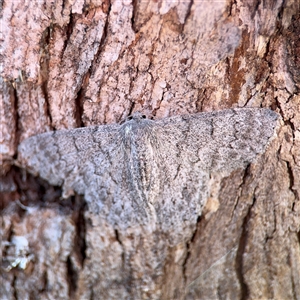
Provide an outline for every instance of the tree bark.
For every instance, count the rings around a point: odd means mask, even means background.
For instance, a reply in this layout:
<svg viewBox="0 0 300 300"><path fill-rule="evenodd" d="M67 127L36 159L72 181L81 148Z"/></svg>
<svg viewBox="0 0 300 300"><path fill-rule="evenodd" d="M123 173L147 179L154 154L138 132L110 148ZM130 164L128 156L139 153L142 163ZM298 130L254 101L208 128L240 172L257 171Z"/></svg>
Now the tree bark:
<svg viewBox="0 0 300 300"><path fill-rule="evenodd" d="M68 2L55 0L51 1L3 1L1 15L2 32L1 51L2 64L1 79L1 157L2 165L1 190L1 299L300 299L300 47L300 5L298 0L258 1L197 1L177 2L155 1L82 1ZM18 165L17 145L26 138L46 131L119 122L134 111L140 111L157 119L169 116L224 109L234 107L268 107L279 113L283 120L266 152L245 169L240 169L225 177L212 177L210 183L210 197L191 237L172 247L159 232L148 234L146 230L119 232L88 211L84 197L76 195L66 200L61 200L61 189L31 175Z"/></svg>

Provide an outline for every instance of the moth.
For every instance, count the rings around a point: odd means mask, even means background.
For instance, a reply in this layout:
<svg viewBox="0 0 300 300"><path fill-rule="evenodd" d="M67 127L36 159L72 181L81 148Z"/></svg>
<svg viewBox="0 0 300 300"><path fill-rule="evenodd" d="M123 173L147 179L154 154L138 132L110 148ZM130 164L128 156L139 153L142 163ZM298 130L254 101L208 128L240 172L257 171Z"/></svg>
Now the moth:
<svg viewBox="0 0 300 300"><path fill-rule="evenodd" d="M76 193L82 194L88 204L89 210L119 229L123 229L140 224L156 223L162 230L168 232L192 226L201 214L209 193L208 186L209 175L213 172L228 174L238 168L242 168L254 161L257 155L264 152L270 139L274 135L278 114L268 109L252 108L243 108L176 116L155 120L148 119L140 113L135 113L122 124L102 125L43 133L24 140L18 148L18 158L21 164L53 185L62 186L64 198Z"/></svg>

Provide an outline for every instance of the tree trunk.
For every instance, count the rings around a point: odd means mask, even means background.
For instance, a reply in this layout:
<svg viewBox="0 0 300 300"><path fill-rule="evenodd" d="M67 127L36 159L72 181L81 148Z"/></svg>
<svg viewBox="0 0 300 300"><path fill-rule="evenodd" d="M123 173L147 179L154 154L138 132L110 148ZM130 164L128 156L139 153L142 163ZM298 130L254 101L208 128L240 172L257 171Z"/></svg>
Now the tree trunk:
<svg viewBox="0 0 300 300"><path fill-rule="evenodd" d="M300 5L298 0L258 1L195 1L185 2L145 1L77 1L73 2L56 1L3 1L1 15L2 43L1 106L1 157L2 163L1 194L1 249L2 253L0 299L295 299L300 299L300 128ZM28 137L47 131L120 122L135 111L140 111L157 119L175 115L217 110L236 107L268 107L281 115L282 121L266 152L246 168L237 170L225 177L220 175L210 178L210 196L193 232L179 243L173 246L158 232L148 232L144 229L120 232L107 224L101 217L91 213L83 196L76 195L62 201L60 187L55 187L26 171L26 166L20 166L17 156L17 145Z"/></svg>

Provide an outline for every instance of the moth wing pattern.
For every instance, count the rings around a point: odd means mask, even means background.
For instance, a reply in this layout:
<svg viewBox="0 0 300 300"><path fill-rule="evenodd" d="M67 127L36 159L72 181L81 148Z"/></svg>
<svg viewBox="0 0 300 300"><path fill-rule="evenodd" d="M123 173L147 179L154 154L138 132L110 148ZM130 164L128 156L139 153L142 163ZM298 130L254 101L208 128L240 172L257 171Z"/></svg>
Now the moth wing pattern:
<svg viewBox="0 0 300 300"><path fill-rule="evenodd" d="M130 123L89 127L46 133L32 137L22 142L19 148L19 158L22 165L26 165L36 174L47 180L50 184L63 186L64 196L68 196L74 191L85 196L89 209L95 213L107 218L110 223L125 228L134 224L146 223L149 218L149 206L164 231L184 234L184 229L194 225L204 206L209 193L208 184L210 173L215 172L226 174L253 161L258 154L264 151L270 138L274 133L278 115L269 109L243 108L176 116L153 121L149 120L134 121Z"/></svg>
<svg viewBox="0 0 300 300"><path fill-rule="evenodd" d="M103 217L108 219L109 222L120 227L126 227L130 224L145 223L148 218L147 212L141 203L135 197L135 191L131 190L130 180L128 177L128 167L119 129L119 124L109 125L95 126L49 132L30 137L21 143L18 150L19 155L18 158L22 165L27 166L33 175L38 175L53 185L62 186L63 190L63 197L66 198L75 192L84 195L85 199L89 204L88 207L90 211Z"/></svg>
<svg viewBox="0 0 300 300"><path fill-rule="evenodd" d="M161 189L156 202L156 209L161 223L170 224L176 220L181 223L194 223L201 213L209 192L207 187L210 174L215 172L227 175L236 169L245 167L248 163L253 162L256 157L265 150L269 140L273 136L278 118L278 114L268 109L244 108L240 109L232 109L181 116L176 116L156 121L155 131L158 136L157 141L164 141L157 144L156 154L157 163L160 167Z"/></svg>

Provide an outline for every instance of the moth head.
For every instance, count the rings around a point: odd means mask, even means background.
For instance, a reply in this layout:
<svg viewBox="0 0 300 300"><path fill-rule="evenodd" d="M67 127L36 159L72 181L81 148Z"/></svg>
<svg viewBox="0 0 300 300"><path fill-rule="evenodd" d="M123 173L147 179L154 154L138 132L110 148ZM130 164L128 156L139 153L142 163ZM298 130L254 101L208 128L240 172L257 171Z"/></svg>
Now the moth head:
<svg viewBox="0 0 300 300"><path fill-rule="evenodd" d="M140 112L134 112L134 113L128 116L119 123L120 124L129 123L127 122L131 123L133 121L139 123L140 121L148 119L146 115Z"/></svg>
<svg viewBox="0 0 300 300"><path fill-rule="evenodd" d="M139 120L147 119L147 116L146 115L141 113L142 112L134 112L134 113L126 118L126 121L134 120L135 121L141 121Z"/></svg>

